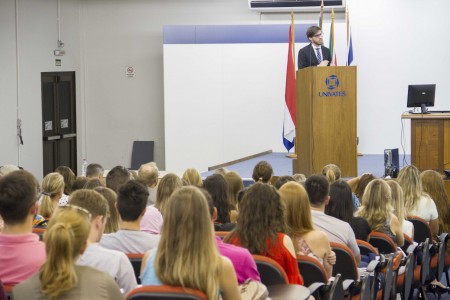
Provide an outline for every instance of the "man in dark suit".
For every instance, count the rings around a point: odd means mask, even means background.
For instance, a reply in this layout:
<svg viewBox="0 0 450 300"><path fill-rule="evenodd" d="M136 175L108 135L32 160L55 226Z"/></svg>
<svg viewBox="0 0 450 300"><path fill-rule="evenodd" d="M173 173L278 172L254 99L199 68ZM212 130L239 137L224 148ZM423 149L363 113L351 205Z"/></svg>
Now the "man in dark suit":
<svg viewBox="0 0 450 300"><path fill-rule="evenodd" d="M323 34L321 28L317 26L312 26L307 29L306 34L311 43L300 50L298 56L298 69L313 66L329 66L331 61L331 57L330 50L323 46Z"/></svg>

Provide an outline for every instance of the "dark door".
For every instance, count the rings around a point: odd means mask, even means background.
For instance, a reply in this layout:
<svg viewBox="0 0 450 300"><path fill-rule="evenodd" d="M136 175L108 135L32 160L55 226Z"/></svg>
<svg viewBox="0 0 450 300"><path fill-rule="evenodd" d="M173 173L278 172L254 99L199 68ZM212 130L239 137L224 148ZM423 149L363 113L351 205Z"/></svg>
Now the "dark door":
<svg viewBox="0 0 450 300"><path fill-rule="evenodd" d="M59 166L66 166L70 168L77 174L77 165L76 161L77 157L76 148L76 112L75 89L75 72L43 72L41 75L42 97L42 117L43 147L43 176L53 171Z"/></svg>

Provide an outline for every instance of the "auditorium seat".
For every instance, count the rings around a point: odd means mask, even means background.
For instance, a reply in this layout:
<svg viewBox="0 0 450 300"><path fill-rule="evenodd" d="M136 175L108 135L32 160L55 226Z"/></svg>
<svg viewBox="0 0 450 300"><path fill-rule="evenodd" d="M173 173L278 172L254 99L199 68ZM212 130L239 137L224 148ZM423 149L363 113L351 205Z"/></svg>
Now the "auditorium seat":
<svg viewBox="0 0 450 300"><path fill-rule="evenodd" d="M144 286L136 288L129 292L126 296L126 300L163 300L167 299L182 300L208 300L207 296L201 291L194 289L173 286L165 285L160 286Z"/></svg>

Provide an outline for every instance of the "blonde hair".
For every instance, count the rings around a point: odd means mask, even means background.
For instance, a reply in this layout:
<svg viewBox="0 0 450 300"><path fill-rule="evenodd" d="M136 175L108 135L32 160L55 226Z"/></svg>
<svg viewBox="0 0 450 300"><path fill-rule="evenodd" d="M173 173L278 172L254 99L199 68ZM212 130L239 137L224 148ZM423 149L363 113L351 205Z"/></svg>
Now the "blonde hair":
<svg viewBox="0 0 450 300"><path fill-rule="evenodd" d="M311 209L307 192L301 184L292 181L284 184L279 190L280 197L285 209L285 216L287 231L288 235L294 240L314 230L311 213ZM294 247L296 248L296 252L299 251L297 243L294 243Z"/></svg>
<svg viewBox="0 0 450 300"><path fill-rule="evenodd" d="M54 172L46 175L43 180L41 186L42 194L42 198L41 203L38 210L38 214L46 218L50 218L54 212L54 201L59 201L59 199L53 199L59 194L64 191L64 178L60 173Z"/></svg>
<svg viewBox="0 0 450 300"><path fill-rule="evenodd" d="M96 187L94 190L101 194L107 201L108 202L109 210L109 216L106 223L104 233L113 233L118 231L119 229L119 217L118 212L116 206L117 199L117 195L112 189L105 187Z"/></svg>
<svg viewBox="0 0 450 300"><path fill-rule="evenodd" d="M50 299L58 299L63 293L72 289L78 282L75 266L76 259L86 245L86 243L90 230L90 215L78 208L73 209L69 206L62 209L58 210L49 222L44 238L46 246L47 259L40 269L41 292Z"/></svg>
<svg viewBox="0 0 450 300"><path fill-rule="evenodd" d="M387 180L387 184L388 184L391 190L391 197L392 205L394 209L394 213L397 217L400 223L400 226L402 226L403 222L406 218L406 214L404 206L404 198L403 191L400 185L394 180Z"/></svg>
<svg viewBox="0 0 450 300"><path fill-rule="evenodd" d="M242 179L238 173L233 171L231 171L225 174L225 180L227 181L228 191L228 196L230 204L232 209L236 210L238 206L237 196L240 190L241 191L244 187L243 181Z"/></svg>
<svg viewBox="0 0 450 300"><path fill-rule="evenodd" d="M177 175L173 173L168 173L161 179L158 185L157 190L157 194L155 206L161 213L163 213L168 199L174 191L182 187L183 185L181 180L178 175Z"/></svg>
<svg viewBox="0 0 450 300"><path fill-rule="evenodd" d="M414 211L418 204L422 196L424 196L423 192L422 183L420 179L419 171L414 165L410 165L401 169L398 176L397 181L402 188L404 194L405 208L407 215Z"/></svg>
<svg viewBox="0 0 450 300"><path fill-rule="evenodd" d="M381 179L375 179L368 184L365 190L364 194L362 198L362 205L356 214L366 219L370 226L372 230L376 231L380 231L386 224L391 215L392 210L391 201L391 193L389 185L385 181Z"/></svg>
<svg viewBox="0 0 450 300"><path fill-rule="evenodd" d="M194 168L189 168L183 173L182 178L182 179L185 185L191 185L195 186L200 187L203 185L202 179L199 172Z"/></svg>
<svg viewBox="0 0 450 300"><path fill-rule="evenodd" d="M322 175L324 175L326 177L330 184L334 182L339 179L340 179L341 175L341 171L339 167L337 165L333 164L327 164L322 170Z"/></svg>
<svg viewBox="0 0 450 300"><path fill-rule="evenodd" d="M219 293L219 282L220 258L213 232L210 214L206 198L198 188L191 186L186 186L174 192L167 202L167 207L163 214L164 222L161 232L161 237L155 258L155 271L159 279L166 284L197 289L203 291L209 299L216 299Z"/></svg>
<svg viewBox="0 0 450 300"><path fill-rule="evenodd" d="M441 176L438 172L431 170L427 170L419 174L423 185L423 189L431 198L435 203L438 210L439 226L440 232L450 232L450 201L448 196L446 192L443 180Z"/></svg>
<svg viewBox="0 0 450 300"><path fill-rule="evenodd" d="M158 181L159 171L157 166L155 162L152 162L141 165L138 171L138 175L141 181L146 185L151 186L156 185Z"/></svg>

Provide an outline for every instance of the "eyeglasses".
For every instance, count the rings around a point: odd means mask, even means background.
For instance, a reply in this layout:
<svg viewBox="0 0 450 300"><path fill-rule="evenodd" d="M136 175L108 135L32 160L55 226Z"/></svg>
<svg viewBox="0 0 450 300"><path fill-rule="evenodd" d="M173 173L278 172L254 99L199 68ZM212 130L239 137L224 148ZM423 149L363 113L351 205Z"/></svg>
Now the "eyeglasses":
<svg viewBox="0 0 450 300"><path fill-rule="evenodd" d="M313 35L313 37L317 38L322 37L323 37L323 32L318 34Z"/></svg>
<svg viewBox="0 0 450 300"><path fill-rule="evenodd" d="M68 204L64 206L59 206L58 209L69 209L76 210L76 211L84 213L89 219L90 221L92 218L92 216L90 212L84 208L80 207L76 205L70 204Z"/></svg>

